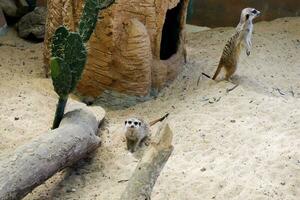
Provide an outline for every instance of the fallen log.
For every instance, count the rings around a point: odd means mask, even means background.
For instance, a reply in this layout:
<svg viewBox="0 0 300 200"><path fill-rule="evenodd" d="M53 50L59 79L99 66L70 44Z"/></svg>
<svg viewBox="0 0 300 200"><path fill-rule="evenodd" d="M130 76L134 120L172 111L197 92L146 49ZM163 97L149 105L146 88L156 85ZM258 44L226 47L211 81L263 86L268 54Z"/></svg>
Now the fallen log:
<svg viewBox="0 0 300 200"><path fill-rule="evenodd" d="M157 179L160 173L171 154L173 150L172 141L173 134L168 124L164 122L160 127L156 134L154 139L148 148L145 152L141 160L138 164L132 176L129 181L127 186L123 193L122 192L121 200L151 200L151 193Z"/></svg>
<svg viewBox="0 0 300 200"><path fill-rule="evenodd" d="M98 112L100 108L102 113L96 117L87 107L79 104L75 104L75 108L65 114L59 128L47 132L34 139L25 145L18 147L13 154L5 157L0 163L0 199L3 200L20 199L24 197L36 187L41 184L57 172L67 167L72 165L82 158L88 153L96 149L100 144L100 140L97 134L100 121L104 118L105 113L103 109L99 107Z"/></svg>

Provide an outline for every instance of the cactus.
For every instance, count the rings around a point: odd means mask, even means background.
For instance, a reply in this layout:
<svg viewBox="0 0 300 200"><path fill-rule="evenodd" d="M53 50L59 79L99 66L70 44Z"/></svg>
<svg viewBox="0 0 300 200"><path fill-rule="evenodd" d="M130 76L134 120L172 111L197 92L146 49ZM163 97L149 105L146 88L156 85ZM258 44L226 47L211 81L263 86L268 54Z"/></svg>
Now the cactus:
<svg viewBox="0 0 300 200"><path fill-rule="evenodd" d="M81 77L87 58L87 52L84 44L88 41L95 27L98 18L98 14L100 10L107 7L112 4L115 0L86 0L82 15L79 24L79 30L76 32L71 32L63 26L57 28L52 39L51 52L50 66L51 70L51 75L55 92L59 95L59 99L56 110L55 117L52 128L53 129L57 128L62 120L65 108L68 98L69 94L74 91Z"/></svg>
<svg viewBox="0 0 300 200"><path fill-rule="evenodd" d="M97 20L99 11L102 9L106 8L111 5L114 1L115 0L93 0L89 1L87 0L84 7L82 16L81 17L79 25L79 34L81 35L83 42L87 42L89 39L96 25Z"/></svg>

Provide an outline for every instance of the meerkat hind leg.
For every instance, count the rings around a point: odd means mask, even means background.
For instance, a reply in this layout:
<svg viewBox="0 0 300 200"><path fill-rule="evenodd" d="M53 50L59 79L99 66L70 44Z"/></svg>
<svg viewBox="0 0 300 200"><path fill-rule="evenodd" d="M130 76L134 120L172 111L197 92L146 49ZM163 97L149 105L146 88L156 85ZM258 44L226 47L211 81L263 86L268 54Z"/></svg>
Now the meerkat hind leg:
<svg viewBox="0 0 300 200"><path fill-rule="evenodd" d="M135 144L133 149L134 151L135 152L138 148L139 147L141 146L141 141L144 139L139 139Z"/></svg>
<svg viewBox="0 0 300 200"><path fill-rule="evenodd" d="M225 68L225 79L226 81L230 81L230 80L232 76L235 72L236 71L236 67L234 66L228 66L226 67Z"/></svg>
<svg viewBox="0 0 300 200"><path fill-rule="evenodd" d="M133 152L134 151L135 141L131 140L126 139L128 140L126 140L127 145L127 149L131 152Z"/></svg>

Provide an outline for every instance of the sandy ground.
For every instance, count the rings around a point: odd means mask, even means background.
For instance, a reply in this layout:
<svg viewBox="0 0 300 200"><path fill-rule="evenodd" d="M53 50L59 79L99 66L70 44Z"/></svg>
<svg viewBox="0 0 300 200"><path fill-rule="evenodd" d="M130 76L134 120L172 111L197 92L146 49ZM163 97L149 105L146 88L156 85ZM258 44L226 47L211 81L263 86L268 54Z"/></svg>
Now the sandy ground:
<svg viewBox="0 0 300 200"><path fill-rule="evenodd" d="M125 144L122 140L122 123L128 115L142 115L148 120L154 119L170 111L169 123L174 133L174 151L156 183L152 196L152 200L192 200L205 199L286 200L299 200L300 192L300 108L300 18L287 18L255 24L255 33L253 39L253 49L250 57L243 56L238 70L232 84L224 81L215 82L199 75L203 72L213 74L222 51L225 41L233 32L233 28L221 28L189 33L188 38L189 61L180 76L160 93L156 99L123 110L107 111L107 129L103 134L103 144L94 155L83 161L72 169L68 169L52 178L28 195L25 199L84 199L117 200L127 183L121 180L128 180L138 160L125 150ZM42 78L42 44L29 44L17 38L11 30L8 36L0 38L1 45L0 50L0 157L44 131L48 130L51 125L56 99L50 81ZM238 87L228 92L238 82Z"/></svg>

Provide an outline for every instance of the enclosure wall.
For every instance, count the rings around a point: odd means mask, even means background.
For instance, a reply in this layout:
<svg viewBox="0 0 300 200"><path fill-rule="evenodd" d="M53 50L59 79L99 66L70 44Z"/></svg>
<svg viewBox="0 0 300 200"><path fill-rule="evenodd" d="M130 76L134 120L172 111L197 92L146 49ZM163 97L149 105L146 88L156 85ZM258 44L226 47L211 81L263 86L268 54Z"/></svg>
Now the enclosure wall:
<svg viewBox="0 0 300 200"><path fill-rule="evenodd" d="M190 0L190 4L188 18L188 23L203 26L213 27L234 26L238 23L239 18L241 10L246 7L254 7L262 12L262 16L256 19L262 21L267 21L282 17L300 16L300 0L252 0L228 0L224 1L220 0Z"/></svg>

